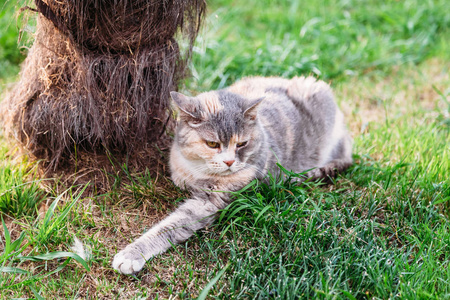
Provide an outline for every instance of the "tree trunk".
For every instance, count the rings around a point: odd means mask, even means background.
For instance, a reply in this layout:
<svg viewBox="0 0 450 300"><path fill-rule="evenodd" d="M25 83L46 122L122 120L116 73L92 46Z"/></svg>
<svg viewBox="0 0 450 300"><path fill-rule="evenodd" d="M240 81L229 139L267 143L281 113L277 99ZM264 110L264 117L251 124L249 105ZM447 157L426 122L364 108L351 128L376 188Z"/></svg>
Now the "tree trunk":
<svg viewBox="0 0 450 300"><path fill-rule="evenodd" d="M37 16L35 40L21 69L20 80L2 103L2 115L7 135L15 138L35 158L43 160L47 171L69 166L75 173L76 160L83 155L111 155L125 157L149 157L141 154L156 144L168 142L164 132L172 123L169 101L169 92L177 89L178 81L183 77L206 5L204 0L67 0L60 1L35 0ZM175 37L185 39L188 46L181 51Z"/></svg>

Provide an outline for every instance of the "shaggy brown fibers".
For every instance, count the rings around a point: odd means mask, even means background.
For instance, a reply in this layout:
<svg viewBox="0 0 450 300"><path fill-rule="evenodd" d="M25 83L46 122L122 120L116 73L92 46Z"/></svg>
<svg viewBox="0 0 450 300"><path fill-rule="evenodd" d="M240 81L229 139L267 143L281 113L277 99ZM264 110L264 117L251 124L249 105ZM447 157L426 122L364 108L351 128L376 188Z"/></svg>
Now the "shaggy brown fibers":
<svg viewBox="0 0 450 300"><path fill-rule="evenodd" d="M179 81L185 74L186 67L205 8L205 0L65 0L61 1L35 0L35 8L30 9L37 12L37 22L35 40L21 69L20 79L2 102L2 115L7 135L14 138L37 158L43 160L46 170L56 170L62 166L73 165L70 161L78 151L99 156L109 152L116 156L133 157L151 148L160 140L162 145L168 141L164 131L173 123L169 106L169 92L176 89ZM186 45L181 51L177 41L183 40Z"/></svg>

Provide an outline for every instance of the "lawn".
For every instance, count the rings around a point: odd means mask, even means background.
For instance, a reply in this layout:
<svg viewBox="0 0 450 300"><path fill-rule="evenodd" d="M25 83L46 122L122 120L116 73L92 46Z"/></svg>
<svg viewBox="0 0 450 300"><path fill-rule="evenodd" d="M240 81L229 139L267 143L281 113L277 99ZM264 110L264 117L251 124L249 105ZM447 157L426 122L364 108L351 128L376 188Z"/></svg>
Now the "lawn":
<svg viewBox="0 0 450 300"><path fill-rule="evenodd" d="M81 197L83 186L74 186L62 191L57 178L45 179L39 178L36 163L16 156L15 146L0 137L0 214L3 220L0 230L0 298L71 299L187 299L205 296L210 299L394 299L450 299L450 17L447 0L405 0L401 1L351 0L216 0L208 2L208 14L194 50L192 65L192 77L185 80L182 90L186 93L222 88L243 77L252 75L292 77L298 75L313 75L330 83L344 113L354 140L354 166L338 177L332 185L311 184L299 186L272 178L269 184L253 183L234 196L236 200L222 212L215 225L199 232L188 241L149 261L143 271L135 276L120 275L111 268L114 254L170 212L184 194L175 190L161 191L156 181L165 179L151 177L148 173L135 174L125 166L119 166L126 178L107 173L111 188L106 194ZM0 91L5 91L16 78L27 44L26 38L21 39L22 50L17 47L18 29L25 21L15 19L13 1L0 0ZM73 253L72 247L78 239L86 250L84 259ZM31 19L26 27L33 31Z"/></svg>

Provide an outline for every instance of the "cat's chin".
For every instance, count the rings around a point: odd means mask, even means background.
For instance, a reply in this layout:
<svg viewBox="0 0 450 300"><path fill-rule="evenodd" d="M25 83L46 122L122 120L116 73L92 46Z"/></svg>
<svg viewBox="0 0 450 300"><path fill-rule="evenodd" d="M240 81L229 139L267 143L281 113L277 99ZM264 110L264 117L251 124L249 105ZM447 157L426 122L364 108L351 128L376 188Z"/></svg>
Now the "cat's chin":
<svg viewBox="0 0 450 300"><path fill-rule="evenodd" d="M236 171L233 171L229 169L230 170L223 171L225 172L220 173L221 176L226 176L236 173Z"/></svg>
<svg viewBox="0 0 450 300"><path fill-rule="evenodd" d="M235 174L240 171L238 170L234 170L228 169L220 172L214 171L216 172L211 171L210 175L215 176L222 176L224 177Z"/></svg>
<svg viewBox="0 0 450 300"><path fill-rule="evenodd" d="M234 175L240 172L243 169L233 170L230 169L226 170L218 174L217 175L225 177L232 175Z"/></svg>

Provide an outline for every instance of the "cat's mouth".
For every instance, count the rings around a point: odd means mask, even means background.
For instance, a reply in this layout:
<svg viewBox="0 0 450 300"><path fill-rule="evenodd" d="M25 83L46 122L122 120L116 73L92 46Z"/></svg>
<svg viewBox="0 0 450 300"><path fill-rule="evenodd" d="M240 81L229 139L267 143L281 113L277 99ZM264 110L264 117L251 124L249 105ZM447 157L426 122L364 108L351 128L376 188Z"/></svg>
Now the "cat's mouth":
<svg viewBox="0 0 450 300"><path fill-rule="evenodd" d="M236 173L243 169L233 165L233 166L226 168L218 168L215 166L214 166L211 168L209 168L210 175L217 176L228 176Z"/></svg>

